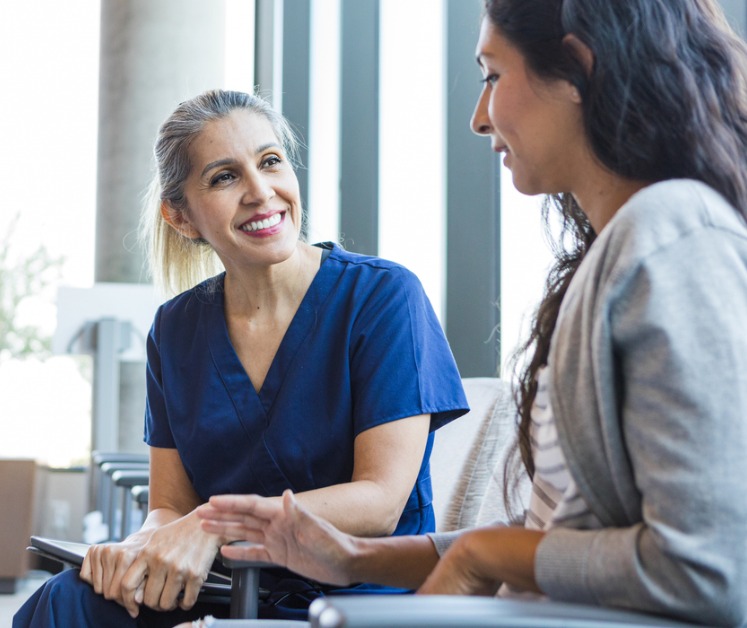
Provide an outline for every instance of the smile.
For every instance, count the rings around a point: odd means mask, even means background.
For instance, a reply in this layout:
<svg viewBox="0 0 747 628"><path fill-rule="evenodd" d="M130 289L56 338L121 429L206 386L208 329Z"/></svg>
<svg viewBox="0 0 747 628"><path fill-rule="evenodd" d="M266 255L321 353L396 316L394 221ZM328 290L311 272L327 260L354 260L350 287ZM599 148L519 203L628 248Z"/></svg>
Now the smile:
<svg viewBox="0 0 747 628"><path fill-rule="evenodd" d="M270 228L277 225L281 222L283 213L279 212L263 220L251 221L241 225L240 230L247 232L254 232Z"/></svg>

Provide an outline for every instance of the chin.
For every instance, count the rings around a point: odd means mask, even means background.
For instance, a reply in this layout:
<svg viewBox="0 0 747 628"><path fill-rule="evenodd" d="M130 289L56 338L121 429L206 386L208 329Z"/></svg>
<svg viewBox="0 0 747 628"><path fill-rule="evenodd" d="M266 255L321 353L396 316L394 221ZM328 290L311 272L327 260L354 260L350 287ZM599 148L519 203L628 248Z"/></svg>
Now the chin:
<svg viewBox="0 0 747 628"><path fill-rule="evenodd" d="M547 185L542 185L539 180L522 177L520 172L518 173L512 170L512 181L514 186L520 193L528 196L532 196L555 193L554 190L549 189Z"/></svg>

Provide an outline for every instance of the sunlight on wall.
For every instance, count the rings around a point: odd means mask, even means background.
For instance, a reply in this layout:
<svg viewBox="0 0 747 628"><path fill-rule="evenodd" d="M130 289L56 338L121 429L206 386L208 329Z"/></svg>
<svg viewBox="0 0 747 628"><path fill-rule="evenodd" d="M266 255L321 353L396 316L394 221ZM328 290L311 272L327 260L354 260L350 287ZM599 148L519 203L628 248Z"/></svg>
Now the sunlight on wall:
<svg viewBox="0 0 747 628"><path fill-rule="evenodd" d="M93 279L97 133L99 38L99 3L88 0L3 2L3 18L0 22L0 69L4 92L0 122L3 150L0 154L0 232L4 233L15 216L20 215L13 246L20 256L43 245L53 257L64 256L61 283L77 286L89 286ZM0 430L0 457L30 457L54 465L65 466L82 462L89 452L91 395L90 380L76 359L69 356L56 356L44 361L33 359L0 361ZM54 290L27 301L21 323L38 326L44 334L51 335L55 325Z"/></svg>
<svg viewBox="0 0 747 628"><path fill-rule="evenodd" d="M552 261L551 253L543 234L540 209L544 197L529 197L518 192L513 185L510 171L502 166L501 171L501 284L502 291L501 324L501 358L502 372L506 372L507 360L527 336L532 314L541 297L545 277Z"/></svg>
<svg viewBox="0 0 747 628"><path fill-rule="evenodd" d="M250 33L254 33L255 23L255 0L226 0L224 79L224 88L237 91L252 92L254 85L254 40Z"/></svg>
<svg viewBox="0 0 747 628"><path fill-rule="evenodd" d="M20 215L13 243L13 253L21 256L43 244L52 256L65 258L59 285L87 288L93 285L98 106L100 3L89 0L35 0L31 2L3 2L0 24L0 71L6 96L3 100L0 127L4 150L0 154L0 234L5 233L16 214ZM90 358L59 355L43 361L35 358L0 360L0 457L29 457L54 466L85 463L89 454L91 410ZM225 86L250 92L253 87L253 48L254 2L250 0L226 0ZM55 287L47 294L35 295L22 304L21 323L38 327L44 335L51 335L56 327Z"/></svg>
<svg viewBox="0 0 747 628"><path fill-rule="evenodd" d="M310 242L336 241L339 228L340 133L338 124L340 115L340 39L339 35L340 15L340 0L313 0L311 7L311 34L309 142L308 237Z"/></svg>
<svg viewBox="0 0 747 628"><path fill-rule="evenodd" d="M445 250L444 67L444 10L442 0L430 0L425 12L421 0L381 0L380 81L380 178L379 251L382 257L402 263L418 276L440 319L444 313ZM417 23L418 37L412 38L412 26Z"/></svg>

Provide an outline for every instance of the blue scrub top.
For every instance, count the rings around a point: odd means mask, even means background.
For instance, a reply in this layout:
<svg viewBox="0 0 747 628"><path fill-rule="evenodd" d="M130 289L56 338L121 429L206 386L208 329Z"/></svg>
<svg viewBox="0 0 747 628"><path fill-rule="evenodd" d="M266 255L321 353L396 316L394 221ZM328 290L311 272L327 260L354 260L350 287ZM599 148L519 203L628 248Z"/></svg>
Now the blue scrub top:
<svg viewBox="0 0 747 628"><path fill-rule="evenodd" d="M308 290L283 339L259 393L254 388L229 339L224 310L223 275L216 276L160 306L148 337L147 394L145 441L153 447L177 448L191 483L202 500L222 493L254 493L266 496L280 495L286 488L299 492L351 481L353 466L353 445L355 436L377 425L420 414L431 414L431 431L469 411L454 359L439 323L417 277L404 267L381 259L350 253L335 245L323 245L330 250ZM435 529L428 461L434 436L431 432L419 476L394 534L421 534Z"/></svg>

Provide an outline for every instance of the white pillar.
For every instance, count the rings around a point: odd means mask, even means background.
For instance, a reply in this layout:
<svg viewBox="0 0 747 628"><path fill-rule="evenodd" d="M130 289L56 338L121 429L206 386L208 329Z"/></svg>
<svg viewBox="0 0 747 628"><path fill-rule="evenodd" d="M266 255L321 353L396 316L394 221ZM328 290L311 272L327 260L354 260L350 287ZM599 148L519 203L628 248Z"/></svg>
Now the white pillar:
<svg viewBox="0 0 747 628"><path fill-rule="evenodd" d="M142 200L153 171L152 147L158 127L178 104L204 90L224 86L224 64L225 2L221 0L101 0L100 82L95 277L96 282L146 283L143 252L139 248L136 237ZM142 447L144 396L144 366L139 363L122 363L120 370L120 407L119 446L120 450L135 451ZM107 419L93 416L93 421Z"/></svg>

